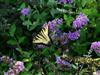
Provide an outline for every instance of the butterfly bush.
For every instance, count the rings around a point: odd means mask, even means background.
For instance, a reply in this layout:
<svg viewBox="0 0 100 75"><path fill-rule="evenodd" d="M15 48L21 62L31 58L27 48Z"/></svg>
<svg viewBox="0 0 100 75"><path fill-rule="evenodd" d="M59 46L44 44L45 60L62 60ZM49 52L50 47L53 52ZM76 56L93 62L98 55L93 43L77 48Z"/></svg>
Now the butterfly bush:
<svg viewBox="0 0 100 75"><path fill-rule="evenodd" d="M7 72L4 73L4 75L16 75L13 69L10 68Z"/></svg>
<svg viewBox="0 0 100 75"><path fill-rule="evenodd" d="M11 58L7 56L1 56L0 58L0 62L4 62L8 64L9 68L10 67L14 64L14 60Z"/></svg>
<svg viewBox="0 0 100 75"><path fill-rule="evenodd" d="M25 66L24 68L24 63L20 61L17 61L13 67L14 70L18 73L24 70Z"/></svg>
<svg viewBox="0 0 100 75"><path fill-rule="evenodd" d="M100 41L96 42L93 42L91 45L90 49L95 51L96 53L100 53Z"/></svg>
<svg viewBox="0 0 100 75"><path fill-rule="evenodd" d="M73 21L73 28L75 29L79 29L86 25L87 25L89 20L85 14L81 13L80 13L77 18Z"/></svg>
<svg viewBox="0 0 100 75"><path fill-rule="evenodd" d="M73 0L58 0L58 3L63 4L69 3L69 4L73 2Z"/></svg>
<svg viewBox="0 0 100 75"><path fill-rule="evenodd" d="M53 43L58 44L58 41L62 33L60 30L57 30L55 33L50 35L53 42Z"/></svg>
<svg viewBox="0 0 100 75"><path fill-rule="evenodd" d="M37 45L37 48L45 48L47 46L43 45Z"/></svg>
<svg viewBox="0 0 100 75"><path fill-rule="evenodd" d="M73 32L69 31L69 33L64 32L62 33L60 29L56 27L58 26L55 24L60 24L58 25L62 24L62 19L56 19L48 23L49 26L52 33L55 32L55 33L50 35L52 40L53 40L55 44L59 44L60 42L60 45L64 45L67 44L68 40L69 39L70 40L74 40L72 41L79 39L80 35L80 30Z"/></svg>
<svg viewBox="0 0 100 75"><path fill-rule="evenodd" d="M63 45L67 44L68 40L67 35L68 34L64 32L61 37L61 45Z"/></svg>
<svg viewBox="0 0 100 75"><path fill-rule="evenodd" d="M58 19L59 18L55 19L51 21L50 21L46 24L45 24L42 26L48 25L51 32L52 33L48 35L50 35L53 42L53 43L58 44L59 41L61 45L63 45L67 43L67 35L66 34L68 33L62 33L61 30L59 30L58 26L63 24L63 19L62 18Z"/></svg>
<svg viewBox="0 0 100 75"><path fill-rule="evenodd" d="M22 15L26 16L29 15L30 11L30 9L28 8L23 8L21 11Z"/></svg>
<svg viewBox="0 0 100 75"><path fill-rule="evenodd" d="M22 71L25 69L24 64L23 62L19 61L17 61L12 67L11 69L10 67L8 71L3 74L5 75L17 75Z"/></svg>
<svg viewBox="0 0 100 75"><path fill-rule="evenodd" d="M69 32L68 35L68 39L73 40L73 41L79 39L80 35L80 32L79 34L80 31L76 31L74 32Z"/></svg>
<svg viewBox="0 0 100 75"><path fill-rule="evenodd" d="M58 18L56 19L55 19L51 21L49 21L49 22L44 24L43 26L49 25L48 26L51 32L56 32L58 30L58 26L62 24L63 23L63 19L61 17L60 19Z"/></svg>
<svg viewBox="0 0 100 75"><path fill-rule="evenodd" d="M62 58L58 56L57 58L56 56L56 62L57 64L66 66L70 67L71 65L69 62L62 59L60 59Z"/></svg>
<svg viewBox="0 0 100 75"><path fill-rule="evenodd" d="M67 44L68 40L67 35L68 34L64 32L63 34L60 30L57 30L57 32L51 36L51 39L55 42L53 43L58 44L58 42L62 45L63 45Z"/></svg>

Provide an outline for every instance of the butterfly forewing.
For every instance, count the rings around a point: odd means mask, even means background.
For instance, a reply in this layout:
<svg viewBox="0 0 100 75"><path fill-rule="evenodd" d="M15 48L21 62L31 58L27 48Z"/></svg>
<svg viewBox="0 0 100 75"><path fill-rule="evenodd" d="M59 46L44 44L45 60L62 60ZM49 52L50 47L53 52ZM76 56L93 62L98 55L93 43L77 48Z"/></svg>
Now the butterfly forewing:
<svg viewBox="0 0 100 75"><path fill-rule="evenodd" d="M48 34L48 26L47 26L45 27L44 27L40 33L34 38L33 39L33 43L39 43L48 44L50 40Z"/></svg>

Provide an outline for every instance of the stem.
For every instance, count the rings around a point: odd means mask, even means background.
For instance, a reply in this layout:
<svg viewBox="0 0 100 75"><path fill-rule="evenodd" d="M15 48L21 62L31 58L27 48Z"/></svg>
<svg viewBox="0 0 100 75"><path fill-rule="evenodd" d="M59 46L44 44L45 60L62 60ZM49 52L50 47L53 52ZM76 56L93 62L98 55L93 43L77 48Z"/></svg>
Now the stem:
<svg viewBox="0 0 100 75"><path fill-rule="evenodd" d="M23 54L23 53L22 49L17 40L15 36L13 36L16 42L18 49L16 47L16 50L22 54Z"/></svg>

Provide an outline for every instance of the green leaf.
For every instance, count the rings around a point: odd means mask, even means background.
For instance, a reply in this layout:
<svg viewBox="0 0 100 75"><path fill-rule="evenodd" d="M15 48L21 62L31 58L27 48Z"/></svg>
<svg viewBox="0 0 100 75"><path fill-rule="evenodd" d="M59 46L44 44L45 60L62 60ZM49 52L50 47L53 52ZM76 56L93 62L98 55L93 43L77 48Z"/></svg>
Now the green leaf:
<svg viewBox="0 0 100 75"><path fill-rule="evenodd" d="M32 25L31 21L29 20L26 21L25 22L24 20L23 25L29 27L27 26Z"/></svg>
<svg viewBox="0 0 100 75"><path fill-rule="evenodd" d="M25 17L27 16L20 16L20 19L23 21L25 21Z"/></svg>
<svg viewBox="0 0 100 75"><path fill-rule="evenodd" d="M74 19L72 16L64 14L64 16L63 16L65 21L68 26L71 26L71 24Z"/></svg>
<svg viewBox="0 0 100 75"><path fill-rule="evenodd" d="M85 14L91 16L96 15L97 14L97 10L95 8L87 9L88 8L80 10Z"/></svg>
<svg viewBox="0 0 100 75"><path fill-rule="evenodd" d="M67 24L67 16L68 15L64 14L64 19Z"/></svg>
<svg viewBox="0 0 100 75"><path fill-rule="evenodd" d="M23 36L19 38L18 39L19 44L24 42L26 38L27 37Z"/></svg>
<svg viewBox="0 0 100 75"><path fill-rule="evenodd" d="M24 20L23 25L27 27L28 31L29 29L32 24L33 23L29 20L26 21L25 22Z"/></svg>
<svg viewBox="0 0 100 75"><path fill-rule="evenodd" d="M24 71L19 74L21 75L31 75L31 73L27 71Z"/></svg>
<svg viewBox="0 0 100 75"><path fill-rule="evenodd" d="M43 5L47 4L46 3L45 0L40 0L40 4Z"/></svg>
<svg viewBox="0 0 100 75"><path fill-rule="evenodd" d="M17 10L21 10L21 9L26 7L25 3L23 3L19 6L21 7Z"/></svg>
<svg viewBox="0 0 100 75"><path fill-rule="evenodd" d="M72 66L74 69L78 69L78 66L74 64L72 64Z"/></svg>
<svg viewBox="0 0 100 75"><path fill-rule="evenodd" d="M15 24L11 25L11 26L9 30L10 36L14 36L14 34L16 30L16 25Z"/></svg>
<svg viewBox="0 0 100 75"><path fill-rule="evenodd" d="M25 58L24 57L23 62L30 62L31 60L31 58Z"/></svg>
<svg viewBox="0 0 100 75"><path fill-rule="evenodd" d="M86 4L88 0L82 0L82 6L83 8Z"/></svg>
<svg viewBox="0 0 100 75"><path fill-rule="evenodd" d="M34 30L32 29L36 29L34 28L38 25L36 24L32 24L29 29L29 31Z"/></svg>
<svg viewBox="0 0 100 75"><path fill-rule="evenodd" d="M82 42L86 41L86 35L87 37L86 32L86 30L85 29L81 29L80 33L80 37L79 41Z"/></svg>
<svg viewBox="0 0 100 75"><path fill-rule="evenodd" d="M50 12L50 13L52 16L53 18L54 16L57 12L57 10L53 8L52 8Z"/></svg>
<svg viewBox="0 0 100 75"><path fill-rule="evenodd" d="M99 35L100 31L100 18L95 22L97 23L96 26L96 35L98 33Z"/></svg>
<svg viewBox="0 0 100 75"><path fill-rule="evenodd" d="M49 72L48 75L55 75L55 73L51 72Z"/></svg>
<svg viewBox="0 0 100 75"><path fill-rule="evenodd" d="M28 72L29 70L32 66L32 64L33 63L29 62L25 65L27 66L25 67Z"/></svg>
<svg viewBox="0 0 100 75"><path fill-rule="evenodd" d="M12 40L8 40L7 43L10 45L17 45L17 42L15 40L11 39Z"/></svg>
<svg viewBox="0 0 100 75"><path fill-rule="evenodd" d="M89 43L88 42L80 44L78 40L77 43L74 43L75 46L74 51L78 53L80 55L82 55L88 52L87 47Z"/></svg>
<svg viewBox="0 0 100 75"><path fill-rule="evenodd" d="M48 5L52 6L56 5L56 4L55 0L49 0L47 4Z"/></svg>
<svg viewBox="0 0 100 75"><path fill-rule="evenodd" d="M39 73L35 75L43 75L39 72Z"/></svg>

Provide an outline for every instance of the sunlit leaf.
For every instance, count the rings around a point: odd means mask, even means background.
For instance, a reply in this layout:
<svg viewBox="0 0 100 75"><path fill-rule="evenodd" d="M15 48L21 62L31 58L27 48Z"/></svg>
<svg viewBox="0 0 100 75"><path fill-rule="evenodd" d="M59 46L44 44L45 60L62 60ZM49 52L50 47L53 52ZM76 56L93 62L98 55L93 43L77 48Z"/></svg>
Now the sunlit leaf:
<svg viewBox="0 0 100 75"><path fill-rule="evenodd" d="M9 30L10 36L14 36L16 29L16 25L14 24L12 25L11 26Z"/></svg>

